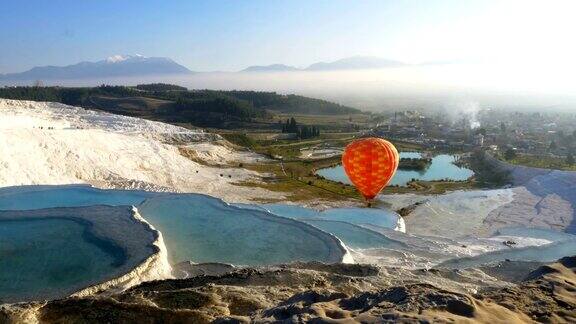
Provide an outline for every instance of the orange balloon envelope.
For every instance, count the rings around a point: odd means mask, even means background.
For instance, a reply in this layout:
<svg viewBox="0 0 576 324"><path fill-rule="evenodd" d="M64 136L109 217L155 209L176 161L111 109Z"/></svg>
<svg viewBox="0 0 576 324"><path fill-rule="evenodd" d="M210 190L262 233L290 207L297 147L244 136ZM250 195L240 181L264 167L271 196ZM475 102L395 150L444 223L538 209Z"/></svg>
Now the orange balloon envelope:
<svg viewBox="0 0 576 324"><path fill-rule="evenodd" d="M354 141L347 146L342 157L342 161L345 172L351 181L366 199L373 199L389 182L395 173L399 163L399 155L394 145L384 139L376 138L365 138Z"/></svg>

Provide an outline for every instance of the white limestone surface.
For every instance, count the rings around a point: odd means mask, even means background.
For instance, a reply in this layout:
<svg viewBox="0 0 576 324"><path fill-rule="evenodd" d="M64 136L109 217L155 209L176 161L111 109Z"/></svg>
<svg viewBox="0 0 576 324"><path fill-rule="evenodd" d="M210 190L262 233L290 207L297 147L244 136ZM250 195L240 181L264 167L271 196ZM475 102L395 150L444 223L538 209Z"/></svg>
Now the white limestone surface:
<svg viewBox="0 0 576 324"><path fill-rule="evenodd" d="M88 183L101 188L160 190L204 193L234 202L246 202L255 197L281 198L283 194L270 192L260 188L238 186L233 183L260 178L257 173L239 168L225 168L206 166L181 155L177 145L196 144L200 152L218 152L214 154L204 154L205 159L213 158L218 161L229 155L231 160L244 161L245 156L227 148L222 148L213 141L222 139L217 135L207 134L199 130L190 130L167 124L88 110L56 103L23 101L0 99L0 186ZM255 157L249 156L246 161L250 161Z"/></svg>

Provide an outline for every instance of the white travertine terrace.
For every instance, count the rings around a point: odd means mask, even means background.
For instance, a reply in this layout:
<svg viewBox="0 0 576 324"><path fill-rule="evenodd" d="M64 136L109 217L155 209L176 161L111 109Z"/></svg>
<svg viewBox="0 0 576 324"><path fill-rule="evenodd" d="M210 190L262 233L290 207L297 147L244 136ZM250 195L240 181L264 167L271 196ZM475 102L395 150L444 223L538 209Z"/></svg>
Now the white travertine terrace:
<svg viewBox="0 0 576 324"><path fill-rule="evenodd" d="M258 174L241 168L222 168L204 164L219 164L223 162L250 162L256 159L254 154L246 152L237 152L230 148L220 146L217 142L222 140L218 135L206 133L200 130L191 130L163 123L93 111L57 103L24 101L0 99L0 186L86 183L103 188L135 189L182 192L197 192L211 195L233 202L248 202L250 198L266 196L273 198L283 197L280 193L269 192L259 188L237 186L232 184L250 179L258 179ZM202 165L182 155L178 148L182 146L197 151L199 156L207 162Z"/></svg>

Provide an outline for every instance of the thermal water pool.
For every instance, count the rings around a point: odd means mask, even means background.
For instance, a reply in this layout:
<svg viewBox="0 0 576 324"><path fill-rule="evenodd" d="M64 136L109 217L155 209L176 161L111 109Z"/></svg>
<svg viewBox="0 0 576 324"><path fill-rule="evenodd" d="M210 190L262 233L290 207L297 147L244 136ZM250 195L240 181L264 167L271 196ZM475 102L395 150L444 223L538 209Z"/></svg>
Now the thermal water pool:
<svg viewBox="0 0 576 324"><path fill-rule="evenodd" d="M352 224L340 221L334 221L319 219L309 219L304 221L316 227L333 234L343 241L347 246L353 249L385 248L390 249L403 250L409 248L406 244L389 238L377 232Z"/></svg>
<svg viewBox="0 0 576 324"><path fill-rule="evenodd" d="M413 179L428 181L447 179L455 181L462 181L467 179L474 175L473 171L469 169L457 166L454 164L456 157L451 155L441 154L433 157L431 165L425 170L420 171L408 170L402 170L398 169L388 185L395 185L404 186ZM333 167L318 170L317 174L329 180L351 184L341 164ZM421 158L420 153L414 152L400 152L400 158Z"/></svg>
<svg viewBox="0 0 576 324"><path fill-rule="evenodd" d="M296 219L314 226L334 235L343 241L347 247L354 249L377 248L402 249L408 248L404 243L391 239L377 232L361 226L368 225L378 228L403 230L404 226L403 219L396 213L392 211L384 209L350 208L342 208L330 209L322 212L299 206L282 204L249 205L243 204L237 204L239 207L251 209L266 210L276 215Z"/></svg>
<svg viewBox="0 0 576 324"><path fill-rule="evenodd" d="M451 252L441 250L453 245L460 249L461 243L446 241L440 238L424 237L435 249L428 249L420 243L414 244L414 239L399 232L391 238L381 233L380 228L391 229L395 213L387 210L375 209L359 209L351 208L333 209L322 212L303 207L283 204L267 204L265 205L244 205L243 208L252 208L265 209L277 215L298 219L335 235L339 238L349 247L355 250L381 248L412 253L425 257L445 258L450 258ZM501 250L483 253L472 257L465 257L459 256L442 262L438 267L461 268L477 267L485 264L507 260L549 262L554 261L564 256L572 255L576 248L576 235L541 228L509 227L499 229L492 237L508 237L512 239L526 242L533 240L533 246L508 248L501 244ZM542 241L549 241L544 245ZM483 243L478 240L477 244Z"/></svg>
<svg viewBox="0 0 576 324"><path fill-rule="evenodd" d="M69 219L48 219L38 218L21 220L17 219L4 220L0 216L0 303L48 298L56 290L66 295L74 292L84 283L92 280L99 281L103 280L108 272L122 262L121 253L112 246L95 242L98 238L86 236L86 225Z"/></svg>
<svg viewBox="0 0 576 324"><path fill-rule="evenodd" d="M158 193L116 190L103 190L81 185L61 186L31 186L0 189L0 213L37 213L54 213L54 207L78 207L81 211L97 205L135 205L144 218L163 234L171 263L175 264L183 261L232 263L238 265L260 265L313 260L331 263L342 261L346 251L337 238L308 224L261 211L243 209L229 205L218 199L203 195ZM71 293L86 286L79 286L77 282L100 282L99 278L107 278L114 268L117 255L107 247L111 246L87 237L86 224L75 222L69 214L66 218L49 220L24 218L16 220L0 218L0 300L23 300L59 296L64 292ZM133 234L131 228L126 228L126 238ZM113 226L109 229L118 231L118 226ZM19 297L14 297L15 291L20 291ZM109 213L111 219L115 216Z"/></svg>
<svg viewBox="0 0 576 324"><path fill-rule="evenodd" d="M334 209L321 212L297 206L276 204L266 205L229 205L216 198L194 194L178 194L96 189L88 186L76 185L72 186L37 186L6 188L0 189L0 210L36 210L42 213L46 208L102 205L135 205L144 218L162 232L172 264L189 260L196 262L222 262L240 265L258 265L311 260L330 262L341 261L345 252L337 237L353 250L374 249L413 251L413 246L402 238L402 233L397 232L400 238L381 234L378 229L400 229L402 220L395 212L383 209L350 208ZM78 283L89 278L96 281L109 275L119 261L119 254L110 245L87 238L85 225L68 219L37 219L0 219L0 300L8 301L16 293L25 300L51 296L53 290L72 292L78 288ZM488 253L475 257L447 261L442 266L457 267L474 266L497 260L548 260L567 255L576 248L571 236L566 234L560 238L554 233L533 230L529 233L522 229L504 230L502 234L553 239L554 243L538 247L519 248Z"/></svg>
<svg viewBox="0 0 576 324"><path fill-rule="evenodd" d="M296 219L319 219L331 221L342 221L354 224L368 224L391 229L403 231L403 219L396 213L388 209L372 208L340 208L328 209L324 211L319 211L299 206L283 204L267 204L257 206L276 215Z"/></svg>
<svg viewBox="0 0 576 324"><path fill-rule="evenodd" d="M565 256L572 256L576 250L576 235L540 228L511 227L498 230L494 235L508 235L514 237L540 239L549 240L549 244L517 248L513 247L481 254L476 256L453 259L444 262L438 265L438 267L462 269L463 268L469 268L504 261L524 261L547 262L553 262Z"/></svg>
<svg viewBox="0 0 576 324"><path fill-rule="evenodd" d="M7 188L0 189L0 210L23 210L58 207L68 207L98 205L135 205L142 216L163 234L172 263L191 260L195 262L222 262L246 265L260 265L300 260L305 261L314 260L328 262L337 262L341 253L334 239L313 227L300 222L288 221L263 211L246 210L229 205L216 198L197 194L179 194L116 190L103 190L81 185L69 185L67 186L34 186Z"/></svg>
<svg viewBox="0 0 576 324"><path fill-rule="evenodd" d="M225 204L220 200L206 196L196 195L171 195L149 199L137 207L147 220L163 233L172 263L190 260L197 262L222 262L240 265L255 265L274 264L295 261L312 261L337 262L341 261L342 252L336 239L313 227L301 222L275 216L264 211L244 209Z"/></svg>
<svg viewBox="0 0 576 324"><path fill-rule="evenodd" d="M124 205L136 206L143 202L146 198L150 198L159 194L150 192L140 191L118 190L100 190L87 185L58 185L56 186L30 186L8 187L0 188L0 210L30 210L46 208L63 207L75 207L99 205L109 205L113 206Z"/></svg>

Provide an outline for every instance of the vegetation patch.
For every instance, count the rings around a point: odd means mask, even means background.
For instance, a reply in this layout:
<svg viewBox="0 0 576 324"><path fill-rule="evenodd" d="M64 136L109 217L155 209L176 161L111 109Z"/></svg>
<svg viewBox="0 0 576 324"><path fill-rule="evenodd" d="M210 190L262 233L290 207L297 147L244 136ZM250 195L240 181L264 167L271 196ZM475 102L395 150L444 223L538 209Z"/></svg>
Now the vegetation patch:
<svg viewBox="0 0 576 324"><path fill-rule="evenodd" d="M179 153L183 156L192 161L205 166L214 166L198 156L197 152L193 149L187 147L180 146L178 149Z"/></svg>
<svg viewBox="0 0 576 324"><path fill-rule="evenodd" d="M253 181L238 183L236 185L260 187L273 191L289 193L288 200L293 201L304 201L318 198L335 201L345 199L364 200L359 192L351 185L326 179L315 172L320 169L335 166L341 163L341 155L313 160L307 160L300 157L300 150L320 144L343 148L356 137L349 135L341 138L318 140L289 140L283 141L253 140L249 142L251 150L267 155L273 162L266 163L243 165L248 169L259 172L272 174L272 177L262 182ZM476 177L463 181L442 180L438 181L423 181L417 180L409 182L407 186L388 186L383 189L382 194L417 193L415 194L442 194L449 191L469 189L488 186L489 179L494 182L497 178L499 183L491 183L490 186L499 186L507 178L502 175L489 176L494 171L488 169L488 165L474 165L480 175L480 182ZM394 142L395 146L401 151L421 151L422 147L412 143L400 142ZM239 142L243 136L228 134L224 137L230 137ZM410 159L409 163L419 163L418 159Z"/></svg>
<svg viewBox="0 0 576 324"><path fill-rule="evenodd" d="M542 156L522 154L516 154L510 159L503 159L507 162L511 164L531 167L540 168L562 170L572 171L576 171L576 164L573 157L570 159L571 155L565 158L564 157L548 156Z"/></svg>

